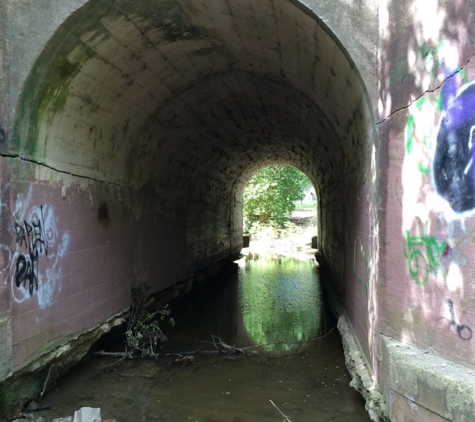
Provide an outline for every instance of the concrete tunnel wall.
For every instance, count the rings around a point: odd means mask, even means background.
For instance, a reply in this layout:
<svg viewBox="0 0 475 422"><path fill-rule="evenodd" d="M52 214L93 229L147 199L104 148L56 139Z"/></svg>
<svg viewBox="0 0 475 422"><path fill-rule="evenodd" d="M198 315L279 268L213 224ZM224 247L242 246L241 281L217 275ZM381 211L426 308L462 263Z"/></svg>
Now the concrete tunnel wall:
<svg viewBox="0 0 475 422"><path fill-rule="evenodd" d="M263 167L280 163L294 165L309 177L318 191L321 228L321 247L349 321L365 355L375 370L378 344L376 285L378 262L378 175L379 150L370 100L375 85L370 72L363 74L370 86L369 94L354 60L328 28L311 10L317 8L348 42L361 68L374 68L374 26L370 25L356 43L340 18L348 15L360 20L373 14L368 5L329 7L329 3L300 5L284 0L270 2L120 1L64 2L56 11L52 1L48 18L54 25L41 31L36 20L29 28L15 2L8 3L4 33L13 44L31 51L13 57L10 44L3 46L2 55L8 78L1 81L8 94L3 100L0 221L1 243L0 321L3 360L0 364L0 380L37 368L43 356L67 349L68 342L124 310L130 302L130 284L147 282L155 292L189 280L210 266L236 255L242 246L242 190L249 177ZM29 33L32 46L23 44Z"/></svg>
<svg viewBox="0 0 475 422"><path fill-rule="evenodd" d="M397 420L472 421L475 413L473 369L475 352L474 260L474 187L473 154L474 102L475 5L473 1L436 2L386 1L380 7L380 74L379 129L382 148L381 167L387 169L382 180L381 208L386 215L386 224L381 229L380 277L379 304L382 330L380 355L381 363L380 381L391 415L399 415Z"/></svg>

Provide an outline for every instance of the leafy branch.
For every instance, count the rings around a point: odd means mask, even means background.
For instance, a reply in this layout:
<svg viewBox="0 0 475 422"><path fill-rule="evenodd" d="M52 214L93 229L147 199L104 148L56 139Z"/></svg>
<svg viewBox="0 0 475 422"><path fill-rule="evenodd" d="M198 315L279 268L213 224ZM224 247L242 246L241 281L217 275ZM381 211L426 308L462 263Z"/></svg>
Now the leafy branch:
<svg viewBox="0 0 475 422"><path fill-rule="evenodd" d="M174 325L175 321L170 315L171 311L167 304L163 309L152 312L147 312L147 301L144 293L151 287L142 284L138 286L133 286L131 290L131 302L129 318L125 334L126 350L126 357L132 357L136 355L143 357L150 357L157 358L159 354L158 350L162 345L168 341L160 326L161 322L167 320L169 324Z"/></svg>

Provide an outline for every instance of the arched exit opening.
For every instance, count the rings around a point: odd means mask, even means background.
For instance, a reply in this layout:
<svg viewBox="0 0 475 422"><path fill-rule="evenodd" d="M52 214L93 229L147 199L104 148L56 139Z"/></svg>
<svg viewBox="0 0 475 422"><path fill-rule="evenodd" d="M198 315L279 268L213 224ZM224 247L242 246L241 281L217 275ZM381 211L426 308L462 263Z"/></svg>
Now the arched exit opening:
<svg viewBox="0 0 475 422"><path fill-rule="evenodd" d="M3 210L11 222L10 227L32 226L34 210L48 210L55 228L47 250L30 251L13 230L2 234L4 243L10 245L7 279L12 339L9 361L13 372L23 369L67 340L123 311L130 303L130 283L147 282L155 292L176 286L185 290L201 272L238 254L242 246L242 191L249 178L263 167L285 162L301 169L311 180L319 195L320 247L367 358L375 360L374 339L377 311L374 292L378 258L377 253L378 150L370 101L355 64L325 24L301 4L286 0L252 1L245 7L240 1L128 0L117 2L90 0L64 21L36 59L18 100L13 131L5 156L9 172L8 203ZM19 255L27 259L31 251L35 260L36 277L22 278L16 270Z"/></svg>
<svg viewBox="0 0 475 422"><path fill-rule="evenodd" d="M274 165L262 169L251 177L244 188L242 201L243 213L244 247L248 246L252 237L253 242L252 249L256 250L255 242L259 241L261 245L260 250L267 248L279 254L287 255L305 251L310 253L317 248L317 236L318 232L317 215L317 197L314 186L309 178L297 168L286 165ZM265 243L266 238L269 241L275 240L271 243Z"/></svg>

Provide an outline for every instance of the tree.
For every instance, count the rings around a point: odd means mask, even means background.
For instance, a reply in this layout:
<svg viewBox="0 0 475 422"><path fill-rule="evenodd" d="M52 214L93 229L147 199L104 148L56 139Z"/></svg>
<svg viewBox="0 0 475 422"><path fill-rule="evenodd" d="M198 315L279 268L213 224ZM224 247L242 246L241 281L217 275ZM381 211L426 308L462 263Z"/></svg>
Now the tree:
<svg viewBox="0 0 475 422"><path fill-rule="evenodd" d="M250 230L257 223L272 226L277 228L282 227L287 220L291 215L295 207L294 201L304 198L304 191L312 186L311 182L304 174L294 167L281 165L267 167L252 177L246 186L243 197L243 213L247 230Z"/></svg>

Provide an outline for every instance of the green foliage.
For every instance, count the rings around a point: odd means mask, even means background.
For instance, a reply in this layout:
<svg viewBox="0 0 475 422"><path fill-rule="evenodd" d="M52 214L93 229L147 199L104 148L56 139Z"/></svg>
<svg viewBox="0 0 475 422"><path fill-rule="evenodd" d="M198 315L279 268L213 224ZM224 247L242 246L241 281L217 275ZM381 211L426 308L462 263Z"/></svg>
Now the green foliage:
<svg viewBox="0 0 475 422"><path fill-rule="evenodd" d="M290 216L295 208L294 201L303 199L304 195L304 191L312 186L310 181L304 174L294 167L279 165L265 168L250 179L245 189L243 197L243 214L245 222L245 229L250 232L255 225L266 226L271 226L275 228L281 228Z"/></svg>
<svg viewBox="0 0 475 422"><path fill-rule="evenodd" d="M146 301L144 293L151 287L144 285L132 286L131 293L132 302L130 308L130 315L127 328L125 335L130 357L137 352L141 353L142 357L158 357L157 349L160 345L168 340L160 328L161 321L168 320L169 324L174 325L175 321L170 315L171 311L166 304L165 308L154 312L146 312Z"/></svg>

